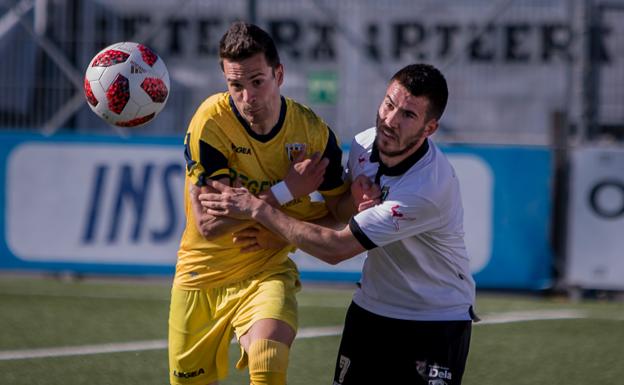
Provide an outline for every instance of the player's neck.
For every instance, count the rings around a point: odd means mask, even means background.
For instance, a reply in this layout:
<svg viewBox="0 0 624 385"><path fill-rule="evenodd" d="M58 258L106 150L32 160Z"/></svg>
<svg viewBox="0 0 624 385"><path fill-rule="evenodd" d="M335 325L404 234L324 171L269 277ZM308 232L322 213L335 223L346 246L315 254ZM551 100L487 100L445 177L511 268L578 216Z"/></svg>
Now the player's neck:
<svg viewBox="0 0 624 385"><path fill-rule="evenodd" d="M248 122L250 127L252 131L259 135L265 135L271 132L271 131L277 122L277 120L273 123L266 123L262 122L256 123L253 124Z"/></svg>
<svg viewBox="0 0 624 385"><path fill-rule="evenodd" d="M389 156L381 152L379 153L379 157L383 164L389 167L393 167L400 163L412 155L421 147L423 143L426 139L425 137L417 143L413 146L412 146L410 150L400 155L393 156Z"/></svg>
<svg viewBox="0 0 624 385"><path fill-rule="evenodd" d="M269 118L262 121L254 122L247 122L252 131L254 131L256 134L263 135L269 134L272 130L277 124L279 120L280 116L280 109L278 108Z"/></svg>

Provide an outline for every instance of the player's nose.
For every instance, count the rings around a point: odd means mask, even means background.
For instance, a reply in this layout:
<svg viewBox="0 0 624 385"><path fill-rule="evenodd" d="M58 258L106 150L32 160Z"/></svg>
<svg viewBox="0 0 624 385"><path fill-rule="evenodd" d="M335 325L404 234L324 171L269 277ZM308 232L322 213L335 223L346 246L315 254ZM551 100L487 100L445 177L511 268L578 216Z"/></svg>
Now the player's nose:
<svg viewBox="0 0 624 385"><path fill-rule="evenodd" d="M249 89L244 89L242 94L243 96L243 101L249 104L253 104L253 102L255 102L256 95L255 92Z"/></svg>
<svg viewBox="0 0 624 385"><path fill-rule="evenodd" d="M393 110L395 111L389 111L385 117L384 119L385 123L389 128L393 129L397 129L399 126L399 115L398 110Z"/></svg>

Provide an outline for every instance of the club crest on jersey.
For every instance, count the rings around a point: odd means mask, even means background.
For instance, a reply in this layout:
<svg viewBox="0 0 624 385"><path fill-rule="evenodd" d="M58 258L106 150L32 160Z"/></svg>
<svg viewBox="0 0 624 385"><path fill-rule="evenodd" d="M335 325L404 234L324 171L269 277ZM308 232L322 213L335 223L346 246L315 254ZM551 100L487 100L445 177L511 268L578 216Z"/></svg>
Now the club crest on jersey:
<svg viewBox="0 0 624 385"><path fill-rule="evenodd" d="M286 149L288 158L291 162L302 152L305 151L306 145L303 143L288 143L285 145Z"/></svg>

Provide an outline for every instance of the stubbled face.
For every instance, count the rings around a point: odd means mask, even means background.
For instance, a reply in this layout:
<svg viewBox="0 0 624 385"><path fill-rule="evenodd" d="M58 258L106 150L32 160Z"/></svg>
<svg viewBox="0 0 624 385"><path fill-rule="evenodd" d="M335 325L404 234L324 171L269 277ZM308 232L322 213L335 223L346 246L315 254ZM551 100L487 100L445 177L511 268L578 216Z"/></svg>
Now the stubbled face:
<svg viewBox="0 0 624 385"><path fill-rule="evenodd" d="M388 87L385 97L379 108L376 123L376 144L382 159L389 166L395 165L416 151L422 142L437 129L438 124L436 119L428 118L427 113L430 101L424 96L414 96L404 87L394 80Z"/></svg>
<svg viewBox="0 0 624 385"><path fill-rule="evenodd" d="M223 60L223 70L228 89L239 112L254 130L265 133L272 129L277 122L281 106L280 93L280 87L283 81L283 66L279 65L275 70L269 66L263 54L259 53L242 61Z"/></svg>

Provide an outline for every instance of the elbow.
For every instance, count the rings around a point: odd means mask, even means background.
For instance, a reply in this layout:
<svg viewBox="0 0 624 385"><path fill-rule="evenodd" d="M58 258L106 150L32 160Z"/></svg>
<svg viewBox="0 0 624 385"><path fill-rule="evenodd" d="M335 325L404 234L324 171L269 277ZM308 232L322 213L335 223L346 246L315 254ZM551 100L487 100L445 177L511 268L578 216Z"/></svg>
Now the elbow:
<svg viewBox="0 0 624 385"><path fill-rule="evenodd" d="M210 231L203 228L201 230L200 228L200 233L203 238L207 240L211 241L216 237Z"/></svg>
<svg viewBox="0 0 624 385"><path fill-rule="evenodd" d="M340 252L336 250L327 250L317 256L318 258L331 265L336 265L341 262L345 260L350 258L351 256L344 253L345 252Z"/></svg>
<svg viewBox="0 0 624 385"><path fill-rule="evenodd" d="M336 265L341 262L351 258L359 253L359 251L355 244L340 236L338 231L328 231L330 236L321 237L322 239L315 249L317 258L331 265Z"/></svg>
<svg viewBox="0 0 624 385"><path fill-rule="evenodd" d="M210 222L200 222L197 227L198 231L203 238L209 241L211 241L218 237L219 234L216 234L214 227L215 226L212 226Z"/></svg>
<svg viewBox="0 0 624 385"><path fill-rule="evenodd" d="M329 258L326 262L333 266L334 266L341 262L342 260L343 259L333 258Z"/></svg>

